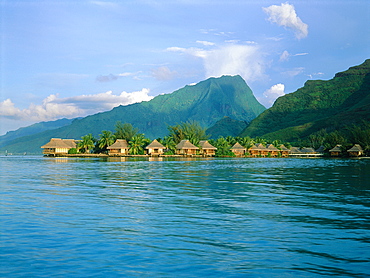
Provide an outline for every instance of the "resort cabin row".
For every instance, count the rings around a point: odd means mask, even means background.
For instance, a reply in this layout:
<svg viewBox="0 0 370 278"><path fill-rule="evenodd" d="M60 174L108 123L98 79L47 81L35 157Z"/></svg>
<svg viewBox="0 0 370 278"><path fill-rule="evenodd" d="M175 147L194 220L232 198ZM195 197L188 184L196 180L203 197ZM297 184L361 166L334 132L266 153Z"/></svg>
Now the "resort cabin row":
<svg viewBox="0 0 370 278"><path fill-rule="evenodd" d="M358 157L363 155L364 153L363 149L362 148L359 144L355 144L353 147L347 150L347 154L352 157ZM332 157L336 157L343 156L345 153L342 146L340 145L336 145L335 147L329 150L329 152Z"/></svg>
<svg viewBox="0 0 370 278"><path fill-rule="evenodd" d="M176 154L181 155L190 156L199 154L205 156L214 156L217 148L213 146L207 141L199 141L200 148L194 145L188 140L182 140L176 147ZM53 156L68 154L68 151L73 148L76 148L78 141L73 139L68 139L52 138L48 143L42 146L44 155ZM107 147L108 155L116 156L120 156L129 155L129 149L130 147L127 141L123 139L118 139L111 146ZM145 148L147 154L153 156L158 156L163 155L166 149L163 145L156 140L154 140Z"/></svg>
<svg viewBox="0 0 370 278"><path fill-rule="evenodd" d="M214 156L217 148L213 146L207 141L199 141L200 148L194 145L188 140L182 140L176 147L176 154L181 155L190 156L199 154L205 156ZM129 155L129 146L126 140L121 139L117 139L115 143L107 148L109 155ZM166 149L161 143L156 140L154 140L145 148L148 155L154 156L158 156L163 155Z"/></svg>
<svg viewBox="0 0 370 278"><path fill-rule="evenodd" d="M258 143L247 149L238 143L236 143L230 150L237 156L243 156L247 155L247 153L252 157L276 157L280 156L283 157L287 157L289 154L290 150L283 145L280 145L277 149L273 144L269 144L265 147L262 143Z"/></svg>

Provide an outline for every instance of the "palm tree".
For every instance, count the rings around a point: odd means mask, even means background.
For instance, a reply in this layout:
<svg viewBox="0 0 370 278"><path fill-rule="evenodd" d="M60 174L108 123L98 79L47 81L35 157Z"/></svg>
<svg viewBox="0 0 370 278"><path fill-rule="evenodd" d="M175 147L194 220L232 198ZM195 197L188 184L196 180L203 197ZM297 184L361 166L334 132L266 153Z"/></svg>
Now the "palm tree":
<svg viewBox="0 0 370 278"><path fill-rule="evenodd" d="M92 134L91 133L81 137L81 141L78 143L77 148L79 150L83 150L84 153L88 153L91 151L89 150L94 148L94 144L95 140Z"/></svg>
<svg viewBox="0 0 370 278"><path fill-rule="evenodd" d="M101 132L103 133L99 135L98 146L100 149L101 150L105 152L107 149L107 147L113 144L115 140L115 136L113 135L111 131L107 131L105 130Z"/></svg>
<svg viewBox="0 0 370 278"><path fill-rule="evenodd" d="M230 146L228 141L223 137L220 137L215 141L214 146L217 147L216 155L219 156L231 155L230 154L230 150L231 146Z"/></svg>
<svg viewBox="0 0 370 278"><path fill-rule="evenodd" d="M138 135L134 135L129 143L130 147L129 152L134 155L143 154L144 154L144 148L148 141L144 136L143 134L136 134Z"/></svg>
<svg viewBox="0 0 370 278"><path fill-rule="evenodd" d="M255 143L253 139L248 136L247 137L243 137L238 140L239 143L243 146L248 149L252 147Z"/></svg>
<svg viewBox="0 0 370 278"><path fill-rule="evenodd" d="M235 138L232 136L227 136L225 139L228 143L231 147L232 146L237 142Z"/></svg>
<svg viewBox="0 0 370 278"><path fill-rule="evenodd" d="M175 152L176 146L176 144L172 136L165 136L164 138L160 140L161 144L165 147L166 147L166 149L171 151L174 152Z"/></svg>

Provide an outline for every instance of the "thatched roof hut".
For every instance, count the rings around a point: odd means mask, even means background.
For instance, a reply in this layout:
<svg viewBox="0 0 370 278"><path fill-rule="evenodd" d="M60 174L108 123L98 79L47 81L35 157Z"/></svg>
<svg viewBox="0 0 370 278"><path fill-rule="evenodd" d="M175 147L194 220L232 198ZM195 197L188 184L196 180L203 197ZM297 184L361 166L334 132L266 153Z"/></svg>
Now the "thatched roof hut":
<svg viewBox="0 0 370 278"><path fill-rule="evenodd" d="M290 152L290 154L302 154L302 153L298 147L291 147Z"/></svg>
<svg viewBox="0 0 370 278"><path fill-rule="evenodd" d="M75 140L71 139L51 138L51 140L46 144L40 147L44 149L42 154L48 155L65 154L69 153L68 152L71 148L75 148L76 146Z"/></svg>
<svg viewBox="0 0 370 278"><path fill-rule="evenodd" d="M363 154L363 150L361 146L359 144L355 144L353 147L348 150L347 151L350 156L361 156Z"/></svg>
<svg viewBox="0 0 370 278"><path fill-rule="evenodd" d="M218 149L212 145L206 140L202 140L199 142L200 148L200 150L203 155L207 156L211 156L215 155L215 151Z"/></svg>
<svg viewBox="0 0 370 278"><path fill-rule="evenodd" d="M128 154L129 146L126 140L122 139L117 139L115 143L108 147L107 146L108 152L108 154L112 155L123 154Z"/></svg>
<svg viewBox="0 0 370 278"><path fill-rule="evenodd" d="M237 156L241 156L245 155L247 149L241 145L237 142L231 147L230 151L231 151Z"/></svg>
<svg viewBox="0 0 370 278"><path fill-rule="evenodd" d="M155 139L145 148L148 152L148 154L153 155L158 155L163 154L163 153L166 148L159 142Z"/></svg>
<svg viewBox="0 0 370 278"><path fill-rule="evenodd" d="M274 144L269 144L269 146L268 144L266 148L268 152L268 154L269 152L271 156L277 156L280 151L280 150L273 145Z"/></svg>
<svg viewBox="0 0 370 278"><path fill-rule="evenodd" d="M336 145L335 147L329 150L331 156L339 156L342 152L341 145Z"/></svg>
<svg viewBox="0 0 370 278"><path fill-rule="evenodd" d="M287 157L289 155L290 151L284 144L282 144L278 147L280 148L280 152L282 157Z"/></svg>
<svg viewBox="0 0 370 278"><path fill-rule="evenodd" d="M189 140L181 140L179 144L177 144L176 149L178 154L187 155L192 155L196 154L196 151L200 149L199 148L191 143Z"/></svg>

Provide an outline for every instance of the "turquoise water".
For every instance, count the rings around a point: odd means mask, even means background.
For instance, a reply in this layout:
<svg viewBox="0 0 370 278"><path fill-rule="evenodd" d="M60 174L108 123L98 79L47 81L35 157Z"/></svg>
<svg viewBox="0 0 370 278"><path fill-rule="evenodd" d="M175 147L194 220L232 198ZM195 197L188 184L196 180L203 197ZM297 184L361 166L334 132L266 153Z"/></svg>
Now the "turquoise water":
<svg viewBox="0 0 370 278"><path fill-rule="evenodd" d="M71 158L15 157L0 157L1 176L0 215L0 277L290 277L312 277L325 276L348 277L366 277L370 275L370 159L275 159L271 158L162 160Z"/></svg>

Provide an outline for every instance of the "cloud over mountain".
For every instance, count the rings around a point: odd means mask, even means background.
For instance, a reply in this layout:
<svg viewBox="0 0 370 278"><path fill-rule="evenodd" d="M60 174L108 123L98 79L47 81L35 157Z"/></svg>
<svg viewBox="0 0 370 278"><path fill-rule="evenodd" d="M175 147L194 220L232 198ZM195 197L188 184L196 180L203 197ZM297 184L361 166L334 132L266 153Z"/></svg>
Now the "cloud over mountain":
<svg viewBox="0 0 370 278"><path fill-rule="evenodd" d="M40 121L51 120L64 117L70 118L73 117L83 116L109 110L117 106L130 104L143 101L148 101L154 97L149 96L149 90L145 88L139 91L129 93L127 92L123 92L119 95L115 95L110 91L103 93L91 95L83 95L65 98L59 98L58 95L50 95L42 101L42 104L32 104L26 109L18 109L10 99L7 99L0 103L0 118L4 118L22 120Z"/></svg>
<svg viewBox="0 0 370 278"><path fill-rule="evenodd" d="M203 60L203 64L205 71L206 78L213 77L219 77L223 75L240 75L248 82L264 79L265 75L264 73L265 63L263 58L263 54L258 45L240 44L231 43L218 46L216 45L210 49L194 48L169 47L166 51L178 52L200 58Z"/></svg>
<svg viewBox="0 0 370 278"><path fill-rule="evenodd" d="M285 85L280 83L279 84L273 85L270 89L266 90L263 94L264 99L259 99L260 101L268 107L270 107L275 101L278 97L285 95L284 88L285 90Z"/></svg>
<svg viewBox="0 0 370 278"><path fill-rule="evenodd" d="M292 29L295 33L297 39L305 38L308 34L308 25L304 23L297 15L294 6L288 3L283 3L279 6L273 5L263 9L269 16L268 20L279 25L279 26L283 26Z"/></svg>

